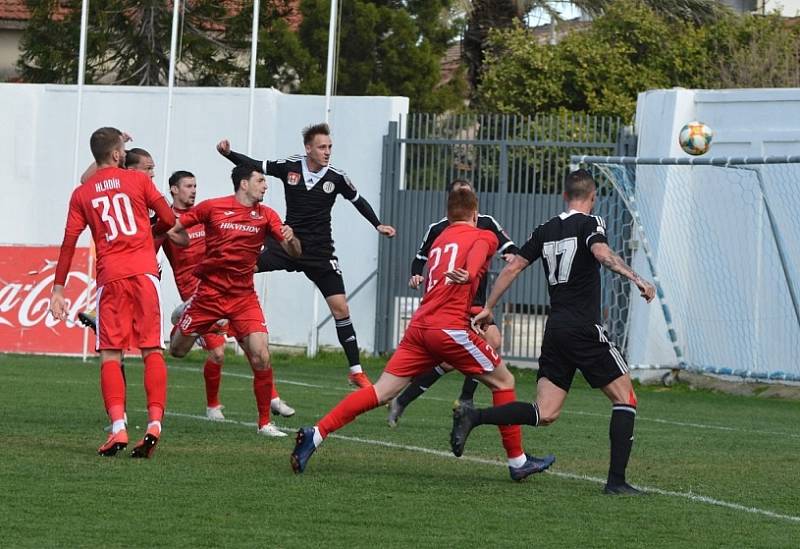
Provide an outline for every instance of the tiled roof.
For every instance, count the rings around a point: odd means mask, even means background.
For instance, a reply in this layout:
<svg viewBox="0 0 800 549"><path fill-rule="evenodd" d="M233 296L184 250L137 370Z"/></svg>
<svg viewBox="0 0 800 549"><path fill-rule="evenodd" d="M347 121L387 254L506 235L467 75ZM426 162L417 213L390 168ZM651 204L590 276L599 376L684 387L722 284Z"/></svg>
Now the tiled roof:
<svg viewBox="0 0 800 549"><path fill-rule="evenodd" d="M29 20L30 12L25 1L26 0L0 0L0 20L23 21Z"/></svg>

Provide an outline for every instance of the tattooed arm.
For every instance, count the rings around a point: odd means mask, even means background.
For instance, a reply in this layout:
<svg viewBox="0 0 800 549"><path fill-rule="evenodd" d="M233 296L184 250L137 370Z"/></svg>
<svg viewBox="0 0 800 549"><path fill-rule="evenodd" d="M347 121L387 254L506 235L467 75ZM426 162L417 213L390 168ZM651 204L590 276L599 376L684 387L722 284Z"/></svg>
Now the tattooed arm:
<svg viewBox="0 0 800 549"><path fill-rule="evenodd" d="M632 281L638 288L642 297L649 303L655 296L655 288L652 283L643 279L614 252L610 248L606 243L598 242L591 245L591 251L598 262L608 269L625 277Z"/></svg>

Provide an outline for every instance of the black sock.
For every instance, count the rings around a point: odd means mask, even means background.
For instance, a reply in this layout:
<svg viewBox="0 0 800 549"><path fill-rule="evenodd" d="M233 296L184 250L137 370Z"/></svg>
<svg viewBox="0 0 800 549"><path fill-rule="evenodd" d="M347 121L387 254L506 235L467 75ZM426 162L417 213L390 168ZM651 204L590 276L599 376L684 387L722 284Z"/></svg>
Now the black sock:
<svg viewBox="0 0 800 549"><path fill-rule="evenodd" d="M360 365L359 350L355 332L350 317L346 317L341 319L335 319L336 328L338 339L346 354L350 367Z"/></svg>
<svg viewBox="0 0 800 549"><path fill-rule="evenodd" d="M438 366L429 371L414 377L411 382L397 398L399 404L404 407L424 393L426 390L442 377L446 372Z"/></svg>
<svg viewBox="0 0 800 549"><path fill-rule="evenodd" d="M459 398L460 401L473 400L474 394L476 390L479 383L477 379L469 377L465 377Z"/></svg>
<svg viewBox="0 0 800 549"><path fill-rule="evenodd" d="M628 404L613 404L609 429L610 445L610 465L607 483L611 485L625 484L625 473L633 443L634 424L636 413L636 407Z"/></svg>
<svg viewBox="0 0 800 549"><path fill-rule="evenodd" d="M534 403L516 401L500 406L475 410L473 423L476 425L486 424L497 425L528 425L537 426L539 421L539 413L538 406Z"/></svg>

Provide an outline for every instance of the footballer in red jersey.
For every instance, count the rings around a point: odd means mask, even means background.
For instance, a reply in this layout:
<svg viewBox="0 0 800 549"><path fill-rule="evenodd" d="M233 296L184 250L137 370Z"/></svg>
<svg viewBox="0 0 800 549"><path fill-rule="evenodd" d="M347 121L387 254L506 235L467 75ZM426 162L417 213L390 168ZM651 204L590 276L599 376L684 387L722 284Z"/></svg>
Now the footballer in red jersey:
<svg viewBox="0 0 800 549"><path fill-rule="evenodd" d="M198 225L204 226L206 251L203 258L192 273L200 280L193 295L182 313L170 344L170 353L180 358L189 352L197 337L211 332L219 319L227 319L231 330L246 354L254 374L254 388L259 416L259 433L271 436L286 436L270 422L270 405L273 383L268 344L268 330L253 282L256 261L267 237L279 242L289 256L299 257L302 252L299 240L295 238L292 229L283 223L275 211L261 203L267 188L266 179L261 169L237 165L231 172L235 195L203 201L182 215L168 234L182 233Z"/></svg>
<svg viewBox="0 0 800 549"><path fill-rule="evenodd" d="M107 441L97 450L101 455L112 456L128 445L128 437L125 422L125 384L120 365L123 350L134 347L141 350L144 362L144 380L148 412L148 426L146 436L133 448L132 457L150 457L161 435L161 426L166 400L166 365L162 354L160 300L157 265L147 209L153 209L164 225L170 228L176 221L163 196L158 192L149 176L140 172L123 169L125 154L122 133L116 128L97 129L91 136L90 145L98 169L85 183L74 190L70 202L64 238L58 260L51 303L51 311L55 318L64 319L68 313L63 290L78 238L88 224L95 242L97 258L97 346L101 359L101 387L107 412L112 420L112 429ZM179 242L182 236L174 234L169 237Z"/></svg>
<svg viewBox="0 0 800 549"><path fill-rule="evenodd" d="M448 195L448 218L451 223L434 242L428 257L430 264L426 285L426 295L411 321L399 346L374 386L363 388L347 396L313 427L305 427L298 430L295 448L290 459L294 472L302 473L314 451L328 435L354 420L357 416L395 397L415 375L446 362L466 375L475 376L491 389L494 403L512 402L515 398L514 378L491 346L470 331L469 309L480 282L498 245L497 237L489 231L476 229L478 198L470 188L459 188ZM519 480L548 468L553 461L548 458L541 460L525 454L522 448L521 431L518 427L500 426L501 438L507 454L512 479Z"/></svg>
<svg viewBox="0 0 800 549"><path fill-rule="evenodd" d="M167 239L162 241L164 252L172 268L174 279L181 299L184 303L189 300L197 289L199 280L193 272L203 259L206 251L205 228L201 223L187 229L190 244L186 247L178 246ZM208 353L203 370L206 395L206 414L209 420L220 421L225 419L222 413L223 407L219 399L219 390L221 382L221 371L224 365L226 328L215 326L214 330L198 338L198 342ZM169 179L169 186L172 199L172 209L177 217L190 212L195 204L197 185L196 177L191 172L180 170L173 173ZM273 413L287 417L292 416L295 411L281 399L273 383L270 401L270 406Z"/></svg>

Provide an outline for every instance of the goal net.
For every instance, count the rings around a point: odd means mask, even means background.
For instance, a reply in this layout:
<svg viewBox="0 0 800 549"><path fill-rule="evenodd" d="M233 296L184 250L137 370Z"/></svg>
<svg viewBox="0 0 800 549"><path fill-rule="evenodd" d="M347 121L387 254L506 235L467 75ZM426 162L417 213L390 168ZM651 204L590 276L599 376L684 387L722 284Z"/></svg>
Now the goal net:
<svg viewBox="0 0 800 549"><path fill-rule="evenodd" d="M755 158L691 158L573 157L573 165L581 164L593 172L600 186L598 209L608 208L603 203L622 203L632 226L617 249L630 259L633 269L657 284L657 302L646 305L630 284L605 292L609 318L622 325L623 335L617 334L633 367L671 367L758 378L800 381L800 156Z"/></svg>

